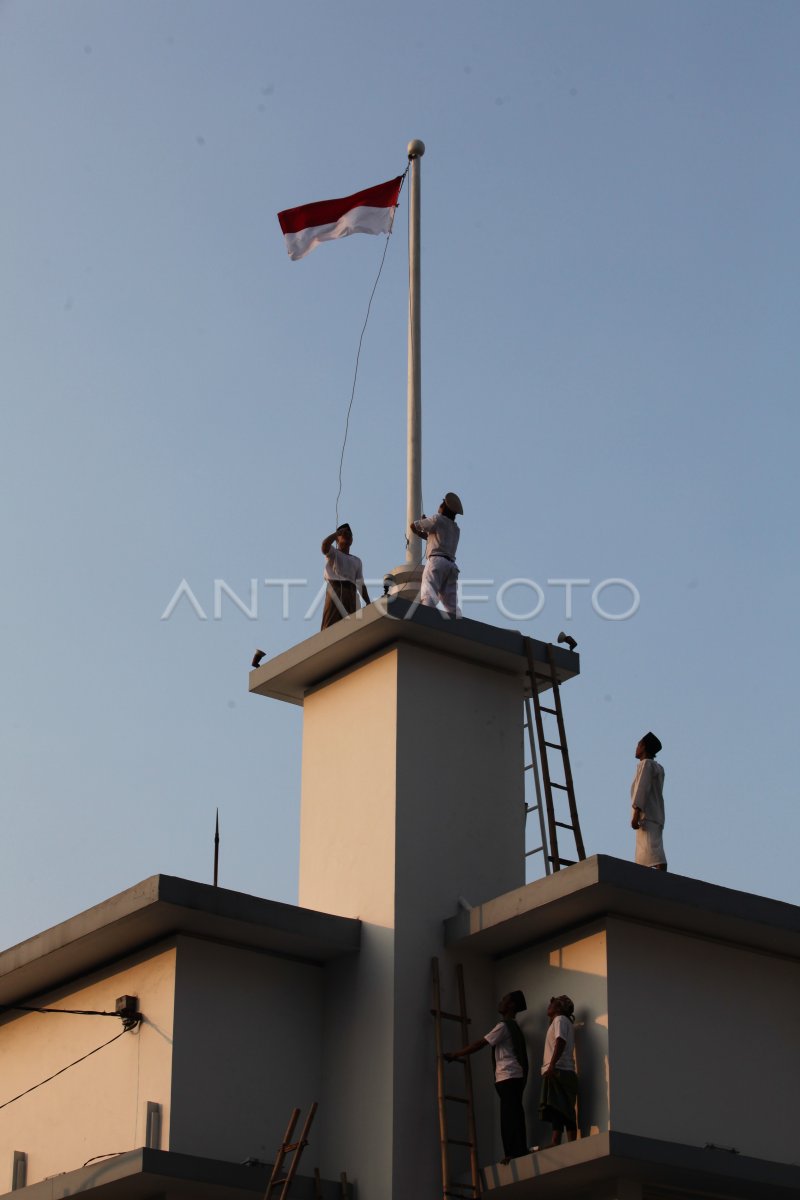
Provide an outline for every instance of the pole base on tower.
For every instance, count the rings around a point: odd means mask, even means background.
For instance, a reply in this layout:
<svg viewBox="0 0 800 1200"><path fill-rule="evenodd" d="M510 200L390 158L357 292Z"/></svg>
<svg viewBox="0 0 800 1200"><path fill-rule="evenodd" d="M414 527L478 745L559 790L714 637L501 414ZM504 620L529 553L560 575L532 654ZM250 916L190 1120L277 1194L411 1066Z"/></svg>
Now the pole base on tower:
<svg viewBox="0 0 800 1200"><path fill-rule="evenodd" d="M423 570L423 566L405 563L394 568L384 576L384 582L385 594L392 597L399 596L408 601L413 602L419 599Z"/></svg>

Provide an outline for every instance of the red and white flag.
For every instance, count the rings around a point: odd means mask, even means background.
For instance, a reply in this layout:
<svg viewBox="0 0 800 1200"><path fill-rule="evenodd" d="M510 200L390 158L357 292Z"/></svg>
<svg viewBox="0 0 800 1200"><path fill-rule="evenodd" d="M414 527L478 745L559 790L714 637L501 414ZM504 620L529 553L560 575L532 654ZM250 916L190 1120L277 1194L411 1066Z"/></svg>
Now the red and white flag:
<svg viewBox="0 0 800 1200"><path fill-rule="evenodd" d="M347 197L313 203L282 211L278 215L290 259L295 260L302 258L322 242L348 236L353 233L390 234L403 177L399 176L389 181L364 190Z"/></svg>

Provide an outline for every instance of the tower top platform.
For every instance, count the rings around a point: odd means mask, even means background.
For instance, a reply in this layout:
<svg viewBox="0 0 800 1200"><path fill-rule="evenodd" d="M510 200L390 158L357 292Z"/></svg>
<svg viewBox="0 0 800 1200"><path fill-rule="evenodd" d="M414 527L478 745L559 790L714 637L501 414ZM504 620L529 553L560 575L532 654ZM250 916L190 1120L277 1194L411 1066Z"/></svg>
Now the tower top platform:
<svg viewBox="0 0 800 1200"><path fill-rule="evenodd" d="M410 644L518 676L522 693L531 691L523 636L519 631L501 628L467 618L451 618L436 609L408 602L400 597L383 597L331 627L316 634L251 671L249 679L249 692L300 705L311 692L397 644ZM580 673L580 655L559 646L552 646L551 650L559 685ZM550 673L545 642L530 638L538 673L547 678ZM547 690L548 684L544 681L538 690Z"/></svg>

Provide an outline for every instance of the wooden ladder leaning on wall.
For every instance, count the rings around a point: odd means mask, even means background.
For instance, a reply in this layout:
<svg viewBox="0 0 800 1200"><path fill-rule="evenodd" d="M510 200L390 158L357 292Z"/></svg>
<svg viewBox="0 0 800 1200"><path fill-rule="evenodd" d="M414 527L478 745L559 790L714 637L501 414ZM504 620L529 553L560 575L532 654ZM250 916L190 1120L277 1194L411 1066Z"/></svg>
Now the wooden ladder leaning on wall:
<svg viewBox="0 0 800 1200"><path fill-rule="evenodd" d="M351 1200L352 1196L352 1190L347 1178L346 1172L341 1172L339 1186L339 1200ZM314 1168L314 1192L315 1200L323 1200L323 1192L322 1181L319 1168Z"/></svg>
<svg viewBox="0 0 800 1200"><path fill-rule="evenodd" d="M263 1200L286 1200L303 1151L308 1142L308 1135L318 1106L317 1102L313 1102L309 1110L299 1139L293 1143L291 1139L300 1113L299 1107L294 1109L275 1160ZM285 1175L281 1175L285 1158L291 1153L292 1157ZM276 1191L280 1187L280 1192Z"/></svg>
<svg viewBox="0 0 800 1200"><path fill-rule="evenodd" d="M459 1013L453 1013L442 1010L438 957L433 957L432 964L433 1006L431 1012L434 1017L440 1147L443 1199L479 1200L481 1193L480 1178L477 1159L477 1148L471 1068L469 1058L458 1059L453 1065L462 1067L464 1071L464 1094L457 1094L446 1088L442 1021L457 1021L460 1031L460 1046L467 1044L469 1037L469 1018L467 1014L462 964L456 967ZM471 1184L462 1184L452 1179L450 1160L451 1149L455 1145L469 1150ZM467 1139L451 1138L448 1129L448 1107L451 1103L462 1107L466 1117Z"/></svg>

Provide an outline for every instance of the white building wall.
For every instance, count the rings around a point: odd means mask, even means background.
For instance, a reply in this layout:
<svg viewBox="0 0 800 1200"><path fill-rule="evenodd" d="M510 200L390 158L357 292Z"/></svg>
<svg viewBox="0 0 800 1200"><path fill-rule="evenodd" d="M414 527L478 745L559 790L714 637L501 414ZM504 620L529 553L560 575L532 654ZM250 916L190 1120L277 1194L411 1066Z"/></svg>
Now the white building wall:
<svg viewBox="0 0 800 1200"><path fill-rule="evenodd" d="M476 1036L486 1032L497 1021L496 1000L516 988L524 991L529 1009L518 1019L526 1038L530 1069L529 1081L524 1098L529 1145L549 1145L552 1128L537 1117L544 1042L548 1027L546 1012L550 998L555 995L569 994L575 1005L575 1045L579 1087L578 1120L580 1138L609 1130L608 1055L608 1032L609 1028L607 943L605 925L597 923L534 945L495 963L493 1009L479 1014L482 1023L476 1023ZM499 1131L499 1109L495 1104L494 1123L494 1161L501 1157L502 1149ZM491 1060L487 1051L487 1063L476 1064L483 1086L491 1086Z"/></svg>
<svg viewBox="0 0 800 1200"><path fill-rule="evenodd" d="M397 651L384 654L307 697L304 703L299 891L300 906L360 919L388 928L394 925L395 800L397 781Z"/></svg>
<svg viewBox="0 0 800 1200"><path fill-rule="evenodd" d="M444 999L455 1004L454 969L457 958L443 950L443 922L457 911L460 896L473 906L524 884L524 801L522 696L519 678L416 647L406 647L400 661L398 715L398 777L395 917L397 978L395 986L395 1136L398 1153L394 1177L394 1197L434 1195L440 1175L433 1020L431 1016L431 957L439 956ZM430 1193L419 1192L421 1178L429 1181ZM450 1067L458 1084L463 1067Z"/></svg>
<svg viewBox="0 0 800 1200"><path fill-rule="evenodd" d="M476 904L524 883L524 811L521 690L518 678L435 651L402 644L307 696L304 705L303 784L299 901L306 906L364 920L359 958L330 968L329 1012L326 1017L323 1174L353 1170L362 1200L412 1196L421 1200L440 1194L430 969L431 955L444 955L442 922L456 911L459 895Z"/></svg>
<svg viewBox="0 0 800 1200"><path fill-rule="evenodd" d="M796 1126L797 1081L800 1076L800 964L795 961L630 922L609 919L609 984L612 1126L615 1130L702 1147L708 1142L737 1149L741 1154L781 1162L798 1162Z"/></svg>
<svg viewBox="0 0 800 1200"><path fill-rule="evenodd" d="M0 1192L10 1189L14 1150L28 1154L27 1182L31 1184L55 1174L76 1169L95 1157L133 1150L144 1145L147 1101L162 1105L162 1148L168 1145L170 1116L171 1054L176 951L172 945L159 950L129 959L87 979L78 986L29 1001L36 1006L113 1011L116 998L124 994L137 995L144 1020L138 1028L10 1105L0 1108ZM68 1065L118 1034L122 1028L119 1019L51 1014L7 1014L0 1022L0 1105Z"/></svg>
<svg viewBox="0 0 800 1200"><path fill-rule="evenodd" d="M394 930L370 923L363 924L359 954L338 959L327 966L323 1034L323 1078L320 1099L319 1142L319 1166L324 1177L337 1179L343 1170L356 1185L358 1200L387 1200L391 1195L393 1104L391 1087L393 1047Z"/></svg>
<svg viewBox="0 0 800 1200"><path fill-rule="evenodd" d="M320 1125L322 1174L334 1178L343 1170L358 1183L361 1200L386 1196L392 1173L392 1059L393 1055L395 802L397 771L397 652L389 652L307 697L304 704L299 902L302 906L363 920L360 954L328 966Z"/></svg>
<svg viewBox="0 0 800 1200"><path fill-rule="evenodd" d="M273 1162L293 1108L302 1108L301 1123L312 1101L320 1099L322 1043L322 968L240 948L182 936L177 939L178 950L169 1150L241 1163L250 1157ZM319 1143L319 1125L312 1129L312 1146ZM317 1161L316 1153L309 1151L311 1165Z"/></svg>

